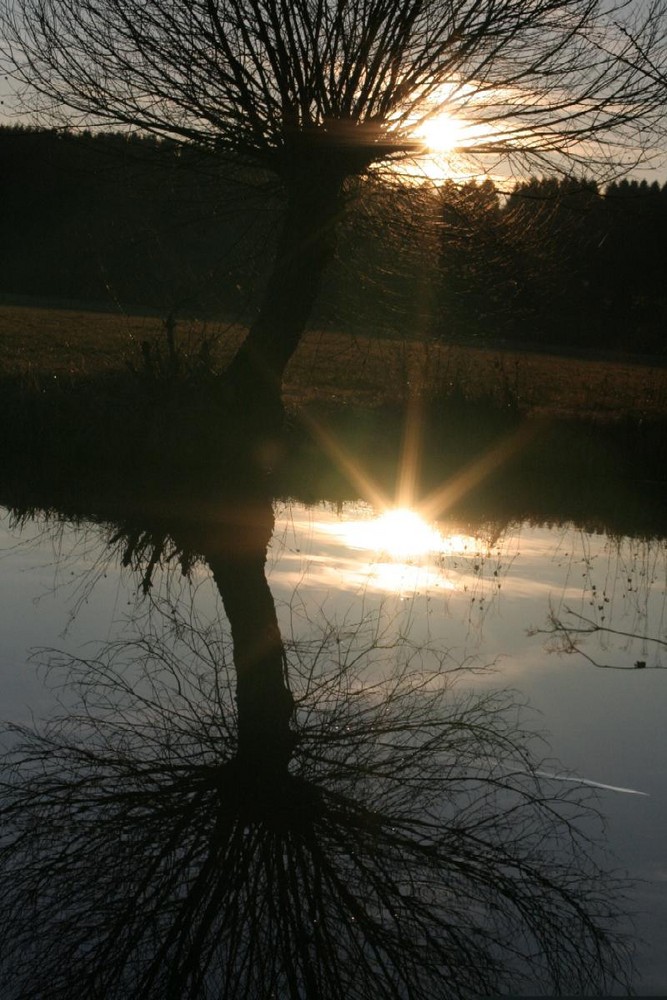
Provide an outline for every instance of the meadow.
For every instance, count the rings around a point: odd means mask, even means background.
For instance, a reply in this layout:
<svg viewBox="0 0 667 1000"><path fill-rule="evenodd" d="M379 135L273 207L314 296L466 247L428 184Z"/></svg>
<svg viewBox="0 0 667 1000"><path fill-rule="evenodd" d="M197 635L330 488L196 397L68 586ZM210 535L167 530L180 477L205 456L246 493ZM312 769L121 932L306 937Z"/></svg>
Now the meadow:
<svg viewBox="0 0 667 1000"><path fill-rule="evenodd" d="M322 403L371 407L404 403L413 398L483 401L531 416L593 419L597 421L656 420L667 415L667 367L625 357L593 355L579 356L505 348L450 344L440 341L401 341L312 330L307 333L288 370L283 394L290 408ZM161 318L87 311L0 305L0 378L32 388L55 380L63 385L123 374L167 378L176 374L168 354L165 324ZM202 358L202 344L206 345L205 358L209 370L221 370L244 335L243 327L182 320L174 327L176 370L190 375Z"/></svg>

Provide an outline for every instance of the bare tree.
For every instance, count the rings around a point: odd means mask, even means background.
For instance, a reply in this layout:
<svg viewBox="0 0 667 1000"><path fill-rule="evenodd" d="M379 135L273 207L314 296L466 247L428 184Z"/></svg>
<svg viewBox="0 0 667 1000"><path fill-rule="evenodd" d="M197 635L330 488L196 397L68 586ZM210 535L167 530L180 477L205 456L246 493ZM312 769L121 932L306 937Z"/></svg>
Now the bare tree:
<svg viewBox="0 0 667 1000"><path fill-rule="evenodd" d="M110 531L109 545L140 578L144 596L117 638L82 659L53 651L42 653L63 705L59 713L34 726L9 726L0 739L0 986L3 998L193 998L337 1000L456 998L520 991L595 994L627 979L629 950L618 933L625 886L600 863L590 788L549 778L539 740L522 723L521 709L510 693L466 691L456 684L466 670L436 644L416 643L389 613L352 610L346 615L308 611L296 593L290 603L291 630L282 635L264 567L273 516L266 485L188 514L160 503L157 518L130 515ZM199 598L201 583L150 587L157 565L190 566L205 557L226 613Z"/></svg>
<svg viewBox="0 0 667 1000"><path fill-rule="evenodd" d="M195 607L157 602L132 637L107 646L85 661L50 654L51 668L64 684L65 711L42 726L9 729L0 761L0 980L4 997L67 998L265 998L450 998L489 995L535 986L533 991L594 996L626 978L627 949L614 930L622 905L622 883L601 869L587 831L588 791L543 776L533 737L517 721L516 706L502 693L473 695L455 691L446 655L427 666L428 655L376 616L338 626L325 618L289 645L289 678L296 702L291 760L246 767L229 642L218 622L202 621Z"/></svg>
<svg viewBox="0 0 667 1000"><path fill-rule="evenodd" d="M550 608L545 627L532 627L526 631L528 635L544 635L549 637L546 644L547 651L567 655L578 654L594 666L605 669L627 670L646 669L665 669L659 658L660 651L659 647L667 647L667 639L613 628L596 619L583 616L565 605L560 613ZM605 663L587 653L582 647L586 640L594 636L600 639L612 636L627 640L625 662ZM632 642L640 643L641 655L645 658L647 649L651 652L652 661L643 658L632 660L628 651Z"/></svg>
<svg viewBox="0 0 667 1000"><path fill-rule="evenodd" d="M335 230L347 179L418 152L418 128L428 117L445 112L464 121L462 143L483 170L504 163L532 170L585 164L587 170L626 167L637 158L661 112L661 90L651 69L660 58L662 0L636 6L624 0L367 0L167 0L2 0L0 18L5 60L12 75L42 112L68 123L138 129L233 156L277 175L285 192L283 224L276 243L275 264L254 323L229 372L228 382L245 396L278 393L284 370L299 342L334 247Z"/></svg>

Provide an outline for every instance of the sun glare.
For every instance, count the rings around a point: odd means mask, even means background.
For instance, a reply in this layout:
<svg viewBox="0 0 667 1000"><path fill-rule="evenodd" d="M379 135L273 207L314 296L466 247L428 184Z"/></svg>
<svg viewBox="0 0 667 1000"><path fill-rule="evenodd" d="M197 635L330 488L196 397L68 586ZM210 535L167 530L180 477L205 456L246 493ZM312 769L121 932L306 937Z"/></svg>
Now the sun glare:
<svg viewBox="0 0 667 1000"><path fill-rule="evenodd" d="M442 548L442 538L438 532L430 526L414 511L404 508L400 508L388 511L379 517L374 526L375 538L375 546L394 556L422 555Z"/></svg>
<svg viewBox="0 0 667 1000"><path fill-rule="evenodd" d="M440 114L426 121L417 132L418 137L423 140L429 151L437 153L444 153L452 151L462 142L464 126L462 122L446 114Z"/></svg>
<svg viewBox="0 0 667 1000"><path fill-rule="evenodd" d="M442 536L437 530L429 525L415 512L406 508L396 508L388 511L373 520L349 522L343 526L345 539L347 543L355 547L374 551L396 559L407 559L442 551L445 544Z"/></svg>
<svg viewBox="0 0 667 1000"><path fill-rule="evenodd" d="M421 146L421 151L412 161L411 169L406 172L415 181L428 180L438 183L449 179L462 182L481 175L485 178L487 173L474 162L476 152L489 138L489 131L479 124L441 111L421 120L413 129L412 135Z"/></svg>

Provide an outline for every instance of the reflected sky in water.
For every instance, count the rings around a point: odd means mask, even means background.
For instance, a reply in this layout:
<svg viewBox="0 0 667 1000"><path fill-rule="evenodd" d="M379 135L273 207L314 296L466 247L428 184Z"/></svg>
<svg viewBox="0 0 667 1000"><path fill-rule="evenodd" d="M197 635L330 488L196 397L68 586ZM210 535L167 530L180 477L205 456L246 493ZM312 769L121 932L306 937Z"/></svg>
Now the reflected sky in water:
<svg viewBox="0 0 667 1000"><path fill-rule="evenodd" d="M526 643L526 629L545 627L549 611L572 622L579 614L601 630L586 641L585 650L606 666L631 667L639 659L651 667L665 666L665 647L622 637L611 643L607 629L663 637L667 623L666 575L667 549L664 541L609 537L586 533L571 525L548 527L523 524L502 530L443 522L429 523L407 519L403 511L398 516L376 515L368 505L350 504L339 510L324 506L309 509L296 505L278 506L276 527L269 553L273 589L308 593L311 600L335 599L343 606L361 597L410 606L417 627L434 629L466 655L490 651L515 657L528 647L540 650L542 641Z"/></svg>
<svg viewBox="0 0 667 1000"><path fill-rule="evenodd" d="M667 818L667 774L664 726L667 649L657 643L607 631L667 638L667 545L664 540L617 538L584 532L572 525L548 526L516 525L499 533L490 525L475 531L466 525L442 522L417 529L418 544L410 554L407 538L396 540L369 506L352 504L337 510L324 506L311 509L288 505L279 510L271 553L271 583L277 598L292 608L294 587L305 604L325 603L329 614L349 615L352 604L383 603L398 629L410 628L415 634L446 645L455 661L489 666L470 683L515 686L529 702L529 712L546 735L555 756L580 776L600 786L603 810L610 820L609 837L620 864L648 882L638 892L638 927L646 942L640 964L644 977L640 992L661 994L667 985L667 962L663 956L667 927L667 868L663 844ZM599 667L582 655L558 656L556 637L531 630L547 629L550 612L566 622L600 630L581 639L581 648Z"/></svg>
<svg viewBox="0 0 667 1000"><path fill-rule="evenodd" d="M638 964L644 977L635 987L639 993L658 994L667 989L667 966L662 947L667 931L667 869L663 844L667 818L667 768L665 764L664 716L667 650L649 639L630 638L634 634L665 639L667 626L667 546L665 541L595 536L569 525L547 527L524 524L501 530L452 522L427 523L406 512L379 516L366 504L304 506L278 501L275 530L268 554L268 575L284 635L304 635L317 613L339 623L357 621L371 610L381 608L389 629L448 648L452 661L485 668L470 676L471 685L515 686L527 701L526 713L546 735L556 757L581 778L600 785L601 807L609 821L609 839L621 867L646 880L637 892L638 928L646 942ZM0 597L5 625L0 642L3 717L20 720L42 711L48 698L27 656L33 647L57 645L77 649L87 642L106 640L123 628L123 615L137 600L137 580L109 557L103 528L52 526L38 519L16 529L5 516L0 523ZM561 656L551 651L559 637L548 634L549 615L596 632L582 637L582 655ZM205 566L196 566L192 577L200 602L216 615L220 609ZM188 586L173 568L156 581L156 586Z"/></svg>

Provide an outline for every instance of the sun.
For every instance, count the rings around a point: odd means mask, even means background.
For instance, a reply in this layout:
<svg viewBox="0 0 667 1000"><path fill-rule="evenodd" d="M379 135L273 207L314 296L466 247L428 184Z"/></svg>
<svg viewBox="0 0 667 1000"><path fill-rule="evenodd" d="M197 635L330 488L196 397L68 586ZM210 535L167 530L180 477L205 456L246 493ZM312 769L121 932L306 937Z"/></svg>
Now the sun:
<svg viewBox="0 0 667 1000"><path fill-rule="evenodd" d="M445 153L453 151L463 142L465 126L463 122L450 115L442 113L425 120L416 132L417 137L423 141L429 151L435 153Z"/></svg>
<svg viewBox="0 0 667 1000"><path fill-rule="evenodd" d="M480 124L441 110L437 110L424 117L413 128L411 134L420 146L420 151L412 162L413 176L437 183L447 180L466 181L480 173L479 166L475 167L473 161L483 142L488 139L488 132Z"/></svg>

